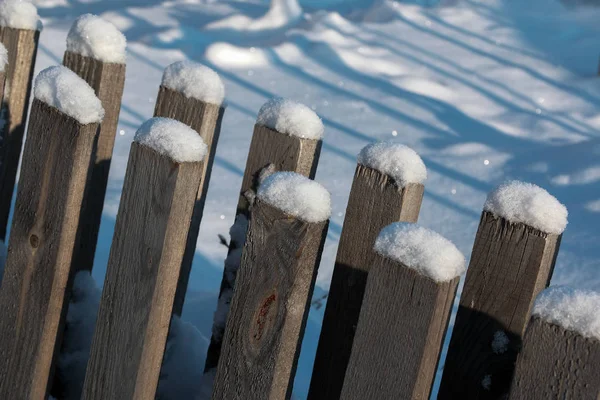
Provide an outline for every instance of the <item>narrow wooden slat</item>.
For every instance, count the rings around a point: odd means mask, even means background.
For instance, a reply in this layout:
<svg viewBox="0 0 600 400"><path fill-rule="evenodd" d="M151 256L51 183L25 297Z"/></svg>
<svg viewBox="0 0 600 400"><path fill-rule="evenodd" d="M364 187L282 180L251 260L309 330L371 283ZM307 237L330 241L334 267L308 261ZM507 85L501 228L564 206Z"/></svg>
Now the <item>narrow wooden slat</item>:
<svg viewBox="0 0 600 400"><path fill-rule="evenodd" d="M170 118L180 121L198 132L208 147L208 157L203 164L204 168L201 172L203 183L198 192L186 244L186 248L182 263L181 273L173 310L174 314L181 315L183 307L198 236L210 180L211 173L221 128L222 119L225 111L223 107L192 98L185 97L182 93L172 90L161 85L157 99L154 116Z"/></svg>
<svg viewBox="0 0 600 400"><path fill-rule="evenodd" d="M519 356L509 398L513 400L558 399L600 399L600 344L600 340L593 338L586 338L575 332L566 330L562 327L546 322L539 318L534 317L529 324L525 336L522 350Z"/></svg>
<svg viewBox="0 0 600 400"><path fill-rule="evenodd" d="M8 62L6 68L6 83L5 94L0 115L4 122L0 135L0 240L5 240L13 192L14 190L25 129L34 69L40 32L38 31L0 27L0 40L8 50Z"/></svg>
<svg viewBox="0 0 600 400"><path fill-rule="evenodd" d="M314 366L308 399L332 399L339 398L342 388L362 304L368 275L372 265L373 247L376 238L382 228L394 222L417 222L425 187L420 184L409 184L403 188L398 188L391 178L374 169L358 164L355 174L342 231Z"/></svg>
<svg viewBox="0 0 600 400"><path fill-rule="evenodd" d="M369 276L353 346L340 399L348 400L381 399L428 399L429 397L459 280L458 277L446 282L438 283L395 261L375 255Z"/></svg>
<svg viewBox="0 0 600 400"><path fill-rule="evenodd" d="M87 400L130 399L154 399L168 332L187 234L198 190L201 184L201 172L204 167L201 162L179 164L147 147L134 142L131 149L120 206L116 221L115 230L85 381L82 398Z"/></svg>
<svg viewBox="0 0 600 400"><path fill-rule="evenodd" d="M213 399L241 400L264 399L289 399L312 294L329 221L318 223L307 223L292 217L258 199L253 208L248 232L224 338L222 352L214 383Z"/></svg>
<svg viewBox="0 0 600 400"><path fill-rule="evenodd" d="M67 51L64 53L63 65L73 71L83 79L93 88L105 111L105 115L97 133L96 142L91 163L90 176L84 196L73 263L77 270L92 270L105 196L121 104L125 80L126 65L117 63L107 63Z"/></svg>
<svg viewBox="0 0 600 400"><path fill-rule="evenodd" d="M515 224L484 211L479 225L448 353L439 394L439 399L496 399L506 395L512 379L515 363L534 299L549 284L562 236L545 233L521 223ZM496 335L505 335L509 344L505 351L497 352L492 345ZM487 376L493 377L490 385Z"/></svg>
<svg viewBox="0 0 600 400"><path fill-rule="evenodd" d="M23 163L4 276L0 292L0 307L3 311L0 323L0 399L12 399L18 392L19 398L36 399L45 399L52 374L53 360L58 351L68 300L68 288L73 272L71 262L81 204L96 132L98 124L83 125L35 98L32 107L28 136L24 148Z"/></svg>

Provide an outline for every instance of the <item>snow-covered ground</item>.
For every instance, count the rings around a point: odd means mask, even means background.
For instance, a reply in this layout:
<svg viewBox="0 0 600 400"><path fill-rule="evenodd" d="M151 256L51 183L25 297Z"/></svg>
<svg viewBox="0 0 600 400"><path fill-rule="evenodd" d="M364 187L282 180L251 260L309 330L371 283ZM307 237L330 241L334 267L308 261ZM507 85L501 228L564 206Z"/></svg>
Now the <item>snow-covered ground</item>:
<svg viewBox="0 0 600 400"><path fill-rule="evenodd" d="M226 251L216 236L227 233L232 223L254 121L261 104L275 96L288 97L312 107L323 119L325 126L324 146L316 179L332 193L332 219L314 297L321 300L328 286L358 151L372 140L392 140L410 146L421 155L429 171L420 223L450 239L468 258L487 193L504 180L512 178L536 183L549 191L569 208L569 218L552 283L600 290L600 113L600 79L597 74L600 51L600 8L567 8L557 0L456 0L429 7L424 6L437 1L333 0L301 0L302 9L289 1L279 1L270 9L267 1L203 0L35 0L44 23L36 71L61 62L68 30L77 16L91 11L112 22L128 37L127 78L98 250L93 275L99 284L103 280L131 141L138 126L151 116L164 67L175 61L189 59L201 62L218 71L225 84L228 104L209 191L183 318L199 330L192 334L187 323L181 337L208 342ZM306 395L324 307L322 301L311 309L293 394L300 399Z"/></svg>

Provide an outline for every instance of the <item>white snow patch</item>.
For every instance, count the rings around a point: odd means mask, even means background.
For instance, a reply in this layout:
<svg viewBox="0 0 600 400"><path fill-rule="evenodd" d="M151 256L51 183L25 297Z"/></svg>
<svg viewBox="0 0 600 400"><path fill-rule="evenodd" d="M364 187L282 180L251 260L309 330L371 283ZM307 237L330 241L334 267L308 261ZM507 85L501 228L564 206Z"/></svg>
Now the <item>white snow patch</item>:
<svg viewBox="0 0 600 400"><path fill-rule="evenodd" d="M544 290L537 298L533 308L532 315L536 316L547 322L558 325L567 330L574 331L588 338L594 338L600 340L600 293L595 291L574 289L563 286L555 286Z"/></svg>
<svg viewBox="0 0 600 400"><path fill-rule="evenodd" d="M62 66L54 66L45 69L39 73L35 81L34 94L36 99L44 102L50 106L75 119L82 124L100 123L104 116L105 112L100 101L96 96L94 91L87 82L69 69Z"/></svg>
<svg viewBox="0 0 600 400"><path fill-rule="evenodd" d="M257 196L263 201L279 209L304 221L313 223L325 221L330 217L331 211L331 201L329 192L320 184L301 175L293 172L279 172L271 175L263 181L258 190Z"/></svg>
<svg viewBox="0 0 600 400"><path fill-rule="evenodd" d="M69 32L67 38L67 50L71 52L95 59L107 63L116 63L123 64L126 60L126 38L113 24L93 14L84 14L76 19Z"/></svg>
<svg viewBox="0 0 600 400"><path fill-rule="evenodd" d="M8 52L5 46L1 43L0 44L0 72L4 72L6 66L8 62Z"/></svg>
<svg viewBox="0 0 600 400"><path fill-rule="evenodd" d="M556 234L560 234L566 229L568 213L567 208L545 190L534 184L517 181L510 181L501 185L487 196L487 200L483 209L497 216L502 217L513 223L523 223L547 233Z"/></svg>
<svg viewBox="0 0 600 400"><path fill-rule="evenodd" d="M225 42L218 42L213 44L212 44L206 49L205 58L212 63L223 68L255 68L264 67L270 64L269 59L263 50L252 47L252 48L239 47Z"/></svg>
<svg viewBox="0 0 600 400"><path fill-rule="evenodd" d="M556 176L551 180L553 184L560 186L577 185L585 185L595 183L600 181L600 165L586 168L571 175L565 174Z"/></svg>
<svg viewBox="0 0 600 400"><path fill-rule="evenodd" d="M382 229L376 241L374 250L381 255L401 263L407 267L413 269L437 282L444 282L454 279L465 272L465 258L452 242L435 232L416 224L406 223L394 223Z"/></svg>
<svg viewBox="0 0 600 400"><path fill-rule="evenodd" d="M225 90L223 82L217 73L213 70L201 64L190 61L179 61L170 65L165 69L162 80L162 85L172 90L180 92L185 96L189 98L194 98L207 103L218 105L222 105L225 95Z"/></svg>
<svg viewBox="0 0 600 400"><path fill-rule="evenodd" d="M484 389L489 391L491 389L492 379L491 375L487 374L489 375L485 375L481 382L482 386Z"/></svg>
<svg viewBox="0 0 600 400"><path fill-rule="evenodd" d="M358 155L358 163L381 172L391 177L399 187L404 187L410 183L423 183L427 177L427 171L425 165L419 155L412 149L407 146L400 144L388 142L378 142L365 146Z"/></svg>
<svg viewBox="0 0 600 400"><path fill-rule="evenodd" d="M509 346L510 341L508 337L504 331L500 330L494 333L494 337L491 345L492 349L495 354L501 354L505 353L508 349L508 344Z"/></svg>
<svg viewBox="0 0 600 400"><path fill-rule="evenodd" d="M287 99L275 98L270 100L262 106L259 112L257 120L257 124L265 126L275 130L281 133L306 139L318 140L322 138L324 131L324 127L322 122L318 115L308 107L300 103Z"/></svg>
<svg viewBox="0 0 600 400"><path fill-rule="evenodd" d="M10 27L15 29L36 30L42 30L42 24L35 5L28 1L22 0L3 0L0 4L0 26Z"/></svg>
<svg viewBox="0 0 600 400"><path fill-rule="evenodd" d="M207 147L205 143L198 133L188 126L173 119L156 117L148 120L142 124L135 134L134 141L151 148L161 154L169 157L175 161L180 163L185 162L198 162L203 160L207 153Z"/></svg>
<svg viewBox="0 0 600 400"><path fill-rule="evenodd" d="M252 19L244 15L236 14L221 20L208 24L204 29L209 31L228 30L253 33L263 33L288 27L298 22L302 15L302 9L296 0L271 0L269 10L261 17L256 19Z"/></svg>

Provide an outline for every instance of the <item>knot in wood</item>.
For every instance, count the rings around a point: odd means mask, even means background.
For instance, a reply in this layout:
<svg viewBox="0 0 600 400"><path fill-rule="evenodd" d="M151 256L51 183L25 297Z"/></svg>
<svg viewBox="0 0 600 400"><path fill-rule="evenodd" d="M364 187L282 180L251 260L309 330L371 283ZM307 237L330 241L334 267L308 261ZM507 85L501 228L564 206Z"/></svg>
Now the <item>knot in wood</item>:
<svg viewBox="0 0 600 400"><path fill-rule="evenodd" d="M278 305L278 300L276 292L273 292L261 301L258 310L256 311L251 332L251 342L254 344L259 344L261 340L274 324L276 318Z"/></svg>

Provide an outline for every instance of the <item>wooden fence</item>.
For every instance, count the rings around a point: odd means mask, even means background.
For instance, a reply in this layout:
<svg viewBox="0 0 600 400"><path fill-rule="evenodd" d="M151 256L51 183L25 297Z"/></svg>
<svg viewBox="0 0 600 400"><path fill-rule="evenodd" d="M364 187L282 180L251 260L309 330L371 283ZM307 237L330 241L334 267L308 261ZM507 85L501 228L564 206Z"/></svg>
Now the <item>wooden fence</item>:
<svg viewBox="0 0 600 400"><path fill-rule="evenodd" d="M91 269L123 87L125 65L109 65L69 52L63 63L89 82L107 111L103 124L81 124L38 98L33 100L3 281L0 290L0 399L46 399L51 390L73 276L80 269ZM178 161L136 141L132 145L82 398L89 400L154 399L172 313L180 315L225 109L161 85L154 116L173 118L191 127L209 147L203 161ZM397 221L417 222L424 191L423 183L398 181L392 172L359 161L350 193L308 399L420 399L429 398L459 279L439 284L410 267L377 254L372 247L382 228ZM440 399L561 398L600 398L600 341L531 317L534 299L550 282L562 234L549 233L522 222L514 222L485 210L482 214L458 311L439 393ZM205 370L216 370L213 399L289 399L328 221L307 222L254 197L263 176L277 171L292 171L314 179L321 147L321 139L305 139L256 123L235 215L249 221L244 240L231 244L230 251L241 251L240 273L225 270L220 295L232 304L226 326L216 320ZM9 108L11 115L2 149L2 195L0 199L0 235L5 223L24 131L23 125L39 33L0 28L0 35L9 52L8 78L12 79ZM540 365L570 384L568 390L535 369ZM395 337L418 338L410 348ZM361 357L382 345L377 357ZM536 353L557 351L535 359ZM369 384L380 379L391 384ZM385 318L395 322L386 328ZM409 363L402 357L410 351Z"/></svg>

